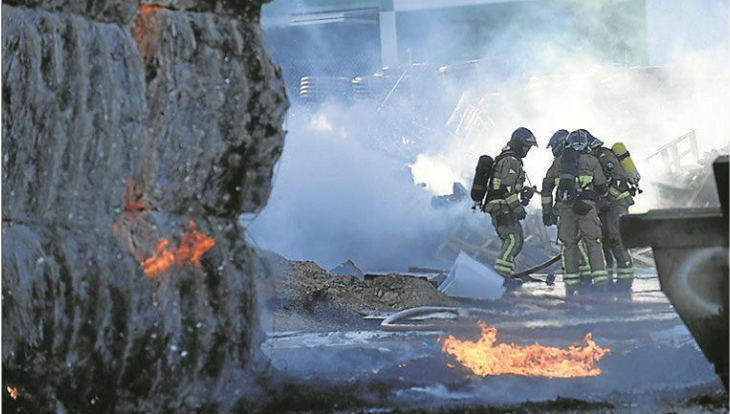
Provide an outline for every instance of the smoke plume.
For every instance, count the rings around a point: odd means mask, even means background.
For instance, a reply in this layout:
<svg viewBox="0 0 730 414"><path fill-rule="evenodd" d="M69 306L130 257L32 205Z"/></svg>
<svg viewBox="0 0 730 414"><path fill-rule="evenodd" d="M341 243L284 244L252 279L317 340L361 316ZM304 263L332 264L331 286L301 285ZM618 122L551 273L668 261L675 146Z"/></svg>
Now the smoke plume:
<svg viewBox="0 0 730 414"><path fill-rule="evenodd" d="M399 27L405 40L411 42L406 54L412 63L424 63L434 68L471 59L482 59L482 76L465 87L448 89L444 95L428 95L428 91L445 91L414 77L408 84L420 92L393 97L385 106L381 102L352 104L332 101L313 109L294 104L287 123L289 133L268 207L248 225L250 236L258 245L294 259L311 259L328 269L350 257L367 270L402 270L409 265L436 265L432 253L459 219L480 220L465 202L441 209L431 206L431 196L449 193L455 181L469 188L476 161L481 154L497 155L516 127L530 127L541 145L524 160L530 182L538 187L553 158L546 145L554 130L585 128L609 145L619 141L626 143L642 174L645 193L638 197L632 213L662 206L660 198L650 183L666 180L667 172L658 165L644 162L659 146L693 130L698 137L700 153L725 146L730 138L730 100L728 50L728 3L723 1L592 1L520 2L518 13L508 14L495 6L493 21L482 24L463 23L468 10L448 10L440 20L411 13ZM414 113L426 113L397 139L398 150L382 144L383 119L411 119ZM458 103L480 117L469 129L454 133L454 126L448 122ZM313 61L322 52L311 50ZM530 209L540 207L536 197ZM290 95L297 91L289 85Z"/></svg>

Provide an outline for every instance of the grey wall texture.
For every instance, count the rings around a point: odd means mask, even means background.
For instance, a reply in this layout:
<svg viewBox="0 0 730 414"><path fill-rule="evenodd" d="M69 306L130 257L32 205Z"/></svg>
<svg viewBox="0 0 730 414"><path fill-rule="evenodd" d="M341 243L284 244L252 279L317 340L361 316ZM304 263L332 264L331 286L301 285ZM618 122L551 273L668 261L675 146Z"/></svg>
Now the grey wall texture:
<svg viewBox="0 0 730 414"><path fill-rule="evenodd" d="M60 413L163 412L248 412L260 405L266 363L259 353L252 250L245 245L236 218L240 213L259 211L270 194L272 170L282 151L284 133L282 125L288 103L279 71L269 59L263 46L259 24L260 1L163 1L150 4L123 0L59 1L4 1L2 8L2 96L3 102L2 181L3 409L9 412ZM150 273L150 266L170 258L176 259L161 270Z"/></svg>

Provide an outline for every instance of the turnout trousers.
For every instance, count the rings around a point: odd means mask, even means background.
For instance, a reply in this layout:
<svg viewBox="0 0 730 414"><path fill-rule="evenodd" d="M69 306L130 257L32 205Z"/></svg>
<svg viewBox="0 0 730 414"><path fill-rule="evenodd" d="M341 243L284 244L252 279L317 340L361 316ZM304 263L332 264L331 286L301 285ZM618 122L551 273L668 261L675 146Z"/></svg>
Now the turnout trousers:
<svg viewBox="0 0 730 414"><path fill-rule="evenodd" d="M583 255L579 246L579 241L585 245L585 252L591 271L591 277L593 285L608 283L609 279L605 264L603 249L601 243L601 225L594 202L585 201L593 206L586 215L579 215L574 212L569 204L561 202L556 205L557 213L559 217L558 228L558 237L563 245L563 254L564 282L568 287L580 284L580 263Z"/></svg>
<svg viewBox="0 0 730 414"><path fill-rule="evenodd" d="M632 282L634 277L634 270L633 261L629 251L623 245L620 238L619 225L619 217L624 214L628 214L628 206L619 202L613 202L609 208L601 211L600 218L602 227L603 245L604 252L606 259L607 267L612 268L615 262L616 268L616 277L618 282Z"/></svg>
<svg viewBox="0 0 730 414"><path fill-rule="evenodd" d="M490 213L492 219L492 223L502 243L494 268L498 273L505 277L510 277L514 271L514 258L521 252L524 242L524 233L520 221L514 217L507 215L503 215L499 216L499 212L494 214Z"/></svg>

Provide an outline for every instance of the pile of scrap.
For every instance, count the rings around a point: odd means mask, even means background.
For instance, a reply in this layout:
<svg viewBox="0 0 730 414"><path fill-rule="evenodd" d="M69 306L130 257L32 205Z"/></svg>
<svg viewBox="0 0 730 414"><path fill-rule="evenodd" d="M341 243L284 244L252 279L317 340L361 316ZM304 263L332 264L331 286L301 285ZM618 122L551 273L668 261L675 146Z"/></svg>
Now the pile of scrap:
<svg viewBox="0 0 730 414"><path fill-rule="evenodd" d="M452 194L438 196L434 196L432 199L431 204L434 208L447 207L451 205L457 204L465 200L470 200L469 191L460 183L454 181L452 189Z"/></svg>
<svg viewBox="0 0 730 414"><path fill-rule="evenodd" d="M662 207L704 207L712 205L720 205L713 179L712 161L722 154L728 154L728 146L707 152L701 155L698 148L695 131L691 131L660 147L652 154L644 159L644 164L651 167L664 172L665 181L653 183L662 199Z"/></svg>
<svg viewBox="0 0 730 414"><path fill-rule="evenodd" d="M392 311L421 306L455 306L459 304L456 300L438 291L434 285L427 280L393 273L379 277L361 280L353 276L337 275L328 272L312 261L292 261L271 252L261 252L262 259L259 280L264 306L271 312L283 318L293 314L301 318L331 319L342 318L344 314L355 315L368 313L374 311Z"/></svg>
<svg viewBox="0 0 730 414"><path fill-rule="evenodd" d="M362 271L352 259L348 259L341 264L330 270L330 273L334 275L348 276L352 276L362 280L365 278L365 274Z"/></svg>

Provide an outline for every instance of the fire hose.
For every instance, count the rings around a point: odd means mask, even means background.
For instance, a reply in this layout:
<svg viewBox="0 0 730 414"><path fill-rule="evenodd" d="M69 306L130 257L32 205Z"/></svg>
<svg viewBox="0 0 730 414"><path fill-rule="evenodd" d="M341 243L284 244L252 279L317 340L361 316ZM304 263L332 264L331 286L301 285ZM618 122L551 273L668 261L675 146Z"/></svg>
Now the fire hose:
<svg viewBox="0 0 730 414"><path fill-rule="evenodd" d="M439 324L417 325L401 324L396 322L416 316L438 313L453 313L458 317L462 317L466 315L464 308L452 307L426 306L424 307L418 307L404 310L391 315L384 319L380 326L382 330L393 331L438 331L453 328L453 325Z"/></svg>
<svg viewBox="0 0 730 414"><path fill-rule="evenodd" d="M475 324L471 323L467 326L452 323L448 324L424 324L418 325L399 323L404 320L418 316L429 315L434 315L434 319L438 314L449 313L455 315L456 319L471 320L484 318L488 311L487 309L483 309L471 307L453 307L431 306L425 306L407 309L395 313L385 318L380 324L380 328L387 331L453 331L460 328L472 329Z"/></svg>
<svg viewBox="0 0 730 414"><path fill-rule="evenodd" d="M548 260L536 266L521 272L514 274L510 277L514 279L517 278L521 278L544 269L550 266L560 260L561 255L556 255ZM541 281L536 279L530 278L530 281Z"/></svg>
<svg viewBox="0 0 730 414"><path fill-rule="evenodd" d="M404 310L396 313L385 318L380 326L382 330L391 331L436 331L449 329L453 329L453 324L449 325L443 324L433 324L415 325L396 323L402 320L418 316L440 313L450 313L456 315L458 319L469 315L468 309L457 307L423 306ZM517 278L524 277L548 267L560 260L561 255L556 255L550 259L536 266L519 273L512 275L512 278ZM538 279L530 278L530 281L541 281Z"/></svg>

